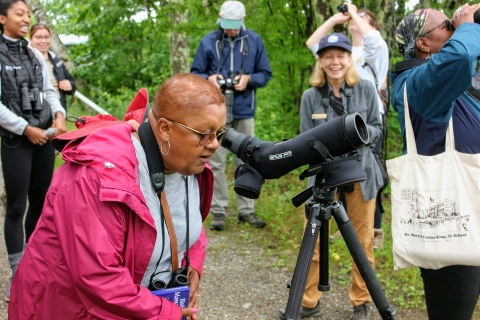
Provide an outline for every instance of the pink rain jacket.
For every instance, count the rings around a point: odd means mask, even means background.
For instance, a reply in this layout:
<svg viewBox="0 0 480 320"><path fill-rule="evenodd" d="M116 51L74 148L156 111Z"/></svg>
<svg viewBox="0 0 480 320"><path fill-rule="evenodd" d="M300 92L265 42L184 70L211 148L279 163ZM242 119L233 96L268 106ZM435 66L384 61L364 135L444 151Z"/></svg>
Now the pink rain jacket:
<svg viewBox="0 0 480 320"><path fill-rule="evenodd" d="M118 124L93 133L85 138L68 143L63 150L63 158L67 161L56 172L46 198L41 217L31 238L13 281L8 312L10 320L21 319L167 319L181 320L181 308L166 300L152 295L148 289L140 285L152 253L157 235L154 222L139 186L137 160L131 138L133 127L129 124ZM201 213L204 221L209 211L213 190L213 175L208 166L202 173L197 175L201 196ZM203 226L200 238L189 250L191 265L201 276L207 241Z"/></svg>

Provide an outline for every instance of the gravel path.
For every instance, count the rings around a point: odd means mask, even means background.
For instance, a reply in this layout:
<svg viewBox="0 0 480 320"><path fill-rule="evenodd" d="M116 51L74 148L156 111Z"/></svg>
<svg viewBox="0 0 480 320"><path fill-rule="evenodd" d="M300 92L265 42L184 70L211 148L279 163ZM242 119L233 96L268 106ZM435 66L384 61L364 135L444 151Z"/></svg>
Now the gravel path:
<svg viewBox="0 0 480 320"><path fill-rule="evenodd" d="M293 273L284 268L275 268L278 258L274 255L267 255L264 248L259 248L255 237L263 237L268 236L268 230L257 230L250 227L234 226L222 232L214 232L207 230L209 241L204 273L200 287L199 319L204 320L235 319L278 319L278 309L285 309L288 298L288 290L285 285L290 282ZM323 319L339 320L348 319L353 315L352 307L348 298L349 285L339 285L334 279L330 279L331 290L323 295L321 300L323 311ZM413 310L399 310L396 319L427 319L426 313ZM375 308L374 315L375 320L381 319Z"/></svg>
<svg viewBox="0 0 480 320"><path fill-rule="evenodd" d="M288 290L285 286L291 281L292 273L284 267L278 267L278 256L267 251L259 243L259 239L268 239L269 235L268 227L263 230L259 230L245 225L238 225L229 217L226 231L220 232L214 232L207 230L209 241L204 273L201 283L200 291L199 320L242 319L262 320L267 319L278 319L278 309L285 309L288 298ZM334 279L330 279L332 290L322 296L323 319L349 319L352 314L352 308L348 298L348 286L338 284ZM4 299L11 271L8 262L3 233L4 218L0 221L0 320L7 320L7 304ZM412 310L399 310L396 319L427 319L425 313ZM0 217L4 217L3 208L0 204ZM375 320L381 319L375 310ZM0 169L0 182L3 182L3 177Z"/></svg>

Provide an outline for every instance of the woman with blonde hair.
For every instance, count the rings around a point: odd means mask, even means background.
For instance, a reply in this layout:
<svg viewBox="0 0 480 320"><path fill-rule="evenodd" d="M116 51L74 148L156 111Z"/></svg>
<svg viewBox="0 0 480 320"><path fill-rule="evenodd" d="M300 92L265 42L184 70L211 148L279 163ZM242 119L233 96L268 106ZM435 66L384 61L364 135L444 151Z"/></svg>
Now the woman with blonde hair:
<svg viewBox="0 0 480 320"><path fill-rule="evenodd" d="M338 33L334 33L324 37L320 40L317 52L317 63L310 80L311 87L303 93L300 110L300 131L303 132L339 116L358 112L366 122L369 135L369 144L373 144L382 137L382 124L377 101L377 93L372 81L361 79L355 70L352 58L352 44L346 35ZM364 146L358 150L367 179L363 181L344 188L347 205L347 213L351 222L372 266L374 261L373 252L373 229L376 195L383 183L381 174L370 147ZM300 312L300 318L309 317L317 317L321 315L321 311L319 299L322 292L318 291L319 275L319 247L317 243L308 278ZM352 284L349 296L353 306L354 315L352 319L369 319L371 311L371 297L357 267L353 263L352 268ZM309 186L314 185L315 177L309 177Z"/></svg>

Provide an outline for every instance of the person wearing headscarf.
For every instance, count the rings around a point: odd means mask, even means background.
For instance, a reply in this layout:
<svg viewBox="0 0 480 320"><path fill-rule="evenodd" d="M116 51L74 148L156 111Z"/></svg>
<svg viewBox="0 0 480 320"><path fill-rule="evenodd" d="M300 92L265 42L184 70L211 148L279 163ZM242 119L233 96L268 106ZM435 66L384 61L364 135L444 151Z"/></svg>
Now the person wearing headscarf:
<svg viewBox="0 0 480 320"><path fill-rule="evenodd" d="M435 155L445 151L445 140L448 123L452 117L456 150L463 153L472 154L480 153L480 104L466 91L472 84L472 79L480 52L480 25L474 22L473 14L480 9L480 4L471 5L465 4L457 10L451 20L441 11L430 9L420 9L407 16L401 21L396 30L397 49L404 57L406 61L397 64L392 89L392 105L397 112L402 133L405 141L404 100L404 89L406 85L410 119L412 123L418 154L425 155ZM430 320L470 320L478 300L480 291L480 266L451 265L437 270L420 268L423 280L428 316ZM480 228L470 224L469 228Z"/></svg>

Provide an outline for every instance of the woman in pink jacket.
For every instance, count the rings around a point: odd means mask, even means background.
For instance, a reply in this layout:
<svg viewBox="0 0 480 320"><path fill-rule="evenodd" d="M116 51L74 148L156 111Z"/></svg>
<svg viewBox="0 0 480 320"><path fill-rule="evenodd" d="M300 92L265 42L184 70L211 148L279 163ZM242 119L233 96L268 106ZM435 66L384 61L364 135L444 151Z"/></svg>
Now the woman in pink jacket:
<svg viewBox="0 0 480 320"><path fill-rule="evenodd" d="M59 137L64 144L62 155L66 162L57 170L46 198L42 214L13 280L9 308L9 319L180 319L185 315L196 320L197 292L205 256L206 238L202 222L208 214L213 192L213 175L207 165L208 160L218 147L226 119L225 98L217 88L199 76L190 74L180 74L167 79L156 93L152 108L148 114L148 121L164 162L165 182L164 192L170 213L178 246L179 266L188 263L190 296L188 308L182 308L169 301L153 295L149 289L153 281L169 283L172 273L172 248L170 234L163 212L167 211L152 186L146 155L136 131L149 99L143 95L143 106L138 107L138 95L130 107L127 119L130 123L105 121L87 126ZM183 259L188 250L188 259Z"/></svg>

